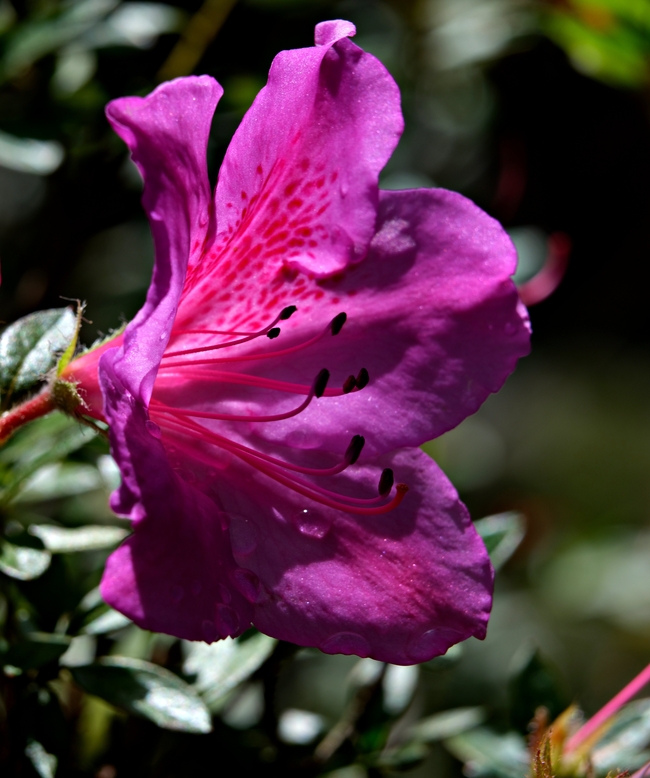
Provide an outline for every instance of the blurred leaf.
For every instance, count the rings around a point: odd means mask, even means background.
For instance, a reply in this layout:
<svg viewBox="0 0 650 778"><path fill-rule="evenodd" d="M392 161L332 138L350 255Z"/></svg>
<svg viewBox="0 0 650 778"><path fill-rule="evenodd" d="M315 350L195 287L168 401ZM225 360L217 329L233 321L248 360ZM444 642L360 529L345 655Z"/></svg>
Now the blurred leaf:
<svg viewBox="0 0 650 778"><path fill-rule="evenodd" d="M94 618L83 627L81 633L89 635L98 635L116 631L132 623L130 619L117 611L110 608L97 617Z"/></svg>
<svg viewBox="0 0 650 778"><path fill-rule="evenodd" d="M49 566L51 561L50 552L31 548L16 546L6 541L0 541L0 571L15 579L22 580L31 580L37 578L45 572Z"/></svg>
<svg viewBox="0 0 650 778"><path fill-rule="evenodd" d="M0 337L0 392L5 406L11 395L30 389L43 381L46 375L56 364L59 352L65 350L76 331L76 317L70 308L39 311L22 318L7 327Z"/></svg>
<svg viewBox="0 0 650 778"><path fill-rule="evenodd" d="M212 712L218 712L226 701L227 696L231 691L260 667L269 657L277 644L276 640L265 635L258 633L246 640L227 638L208 645L204 643L186 641L184 644L187 652L182 671L189 675L197 675L195 686L201 693Z"/></svg>
<svg viewBox="0 0 650 778"><path fill-rule="evenodd" d="M471 774L476 777L491 776L495 778L520 778L527 773L530 765L528 751L523 737L513 731L504 735L496 733L486 728L480 727L445 740L444 743L450 752L465 764L471 763Z"/></svg>
<svg viewBox="0 0 650 778"><path fill-rule="evenodd" d="M486 717L484 709L480 707L465 707L444 711L422 719L409 730L407 737L424 742L433 742L455 736L481 725Z"/></svg>
<svg viewBox="0 0 650 778"><path fill-rule="evenodd" d="M410 770L422 763L429 753L429 749L422 743L415 742L399 748L383 750L375 759L370 760L373 766L386 769L403 771Z"/></svg>
<svg viewBox="0 0 650 778"><path fill-rule="evenodd" d="M30 475L46 464L59 460L80 448L92 439L97 433L62 414L54 413L46 417L33 422L23 428L0 449L0 482L3 487L0 491L0 503L7 503L18 493Z"/></svg>
<svg viewBox="0 0 650 778"><path fill-rule="evenodd" d="M49 500L80 494L97 489L103 488L104 482L98 470L91 465L72 463L52 463L44 466L38 470L25 482L16 498L16 502L33 502Z"/></svg>
<svg viewBox="0 0 650 778"><path fill-rule="evenodd" d="M37 668L57 659L65 653L71 644L71 638L64 635L43 633L30 633L24 640L11 646L2 658L3 662L24 670Z"/></svg>
<svg viewBox="0 0 650 778"><path fill-rule="evenodd" d="M650 759L648 753L643 751L650 743L650 699L642 699L631 703L622 708L607 731L594 747L591 754L592 760L596 768L602 772L624 765L630 768L635 768L640 766Z"/></svg>
<svg viewBox="0 0 650 778"><path fill-rule="evenodd" d="M539 744L535 751L532 767L532 778L554 778L552 770L551 747L551 741L548 733L546 733Z"/></svg>
<svg viewBox="0 0 650 778"><path fill-rule="evenodd" d="M29 759L40 778L54 778L57 766L57 757L48 753L39 741L31 740L25 749L25 754Z"/></svg>
<svg viewBox="0 0 650 778"><path fill-rule="evenodd" d="M55 553L63 553L94 550L113 547L128 535L129 531L121 527L107 526L96 526L90 525L74 529L48 525L34 525L29 526L29 532L41 540L48 551Z"/></svg>
<svg viewBox="0 0 650 778"><path fill-rule="evenodd" d="M209 712L205 704L191 687L168 670L145 661L120 657L105 657L90 665L70 668L74 679L84 690L112 704L149 719L162 728L184 732L206 733L212 730Z"/></svg>
<svg viewBox="0 0 650 778"><path fill-rule="evenodd" d="M29 138L20 138L5 132L0 131L0 165L7 168L21 172L42 175L49 175L59 168L64 158L64 147L55 140L40 140Z"/></svg>
<svg viewBox="0 0 650 778"><path fill-rule="evenodd" d="M485 544L494 568L499 569L511 557L523 538L525 533L524 519L521 513L514 512L507 512L486 517L475 522L475 527Z"/></svg>

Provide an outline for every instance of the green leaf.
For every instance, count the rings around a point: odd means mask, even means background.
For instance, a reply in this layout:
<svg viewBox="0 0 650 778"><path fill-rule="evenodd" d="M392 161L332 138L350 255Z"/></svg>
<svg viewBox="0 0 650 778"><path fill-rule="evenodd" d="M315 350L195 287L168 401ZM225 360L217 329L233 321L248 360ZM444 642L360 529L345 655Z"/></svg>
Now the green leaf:
<svg viewBox="0 0 650 778"><path fill-rule="evenodd" d="M33 313L9 325L0 336L0 391L5 408L11 396L32 388L43 381L47 373L55 366L60 352L66 349L76 332L76 317L70 308L44 310Z"/></svg>
<svg viewBox="0 0 650 778"><path fill-rule="evenodd" d="M109 526L98 526L90 525L74 529L42 524L29 526L29 533L39 538L43 543L46 549L52 553L63 553L96 550L113 547L128 535L129 531L121 527Z"/></svg>
<svg viewBox="0 0 650 778"><path fill-rule="evenodd" d="M486 715L483 707L462 707L441 712L422 719L409 730L408 735L411 739L423 742L434 742L455 736L481 725L485 719Z"/></svg>
<svg viewBox="0 0 650 778"><path fill-rule="evenodd" d="M71 638L65 635L41 633L36 632L28 634L26 639L11 646L2 658L3 664L9 664L24 670L37 668L56 660L66 652L71 643Z"/></svg>
<svg viewBox="0 0 650 778"><path fill-rule="evenodd" d="M195 686L201 693L211 711L218 712L222 707L231 691L260 667L269 657L277 644L276 640L260 633L245 640L228 638L209 644L185 641L186 657L183 667L183 672L189 675L197 675Z"/></svg>
<svg viewBox="0 0 650 778"><path fill-rule="evenodd" d="M537 650L533 650L525 655L508 682L508 692L510 703L510 722L513 728L524 732L538 708L543 707L548 710L551 722L570 705L570 700L564 693L559 674L551 664L541 657Z"/></svg>
<svg viewBox="0 0 650 778"><path fill-rule="evenodd" d="M454 756L467 765L471 762L471 774L476 777L481 776L492 776L496 778L521 778L529 773L530 761L529 754L523 737L513 731L504 735L493 732L487 728L479 727L445 740L444 745Z"/></svg>
<svg viewBox="0 0 650 778"><path fill-rule="evenodd" d="M146 717L162 728L184 732L205 733L212 731L210 714L205 704L191 687L168 670L145 661L123 657L105 657L90 665L70 668L75 681L87 692L129 712Z"/></svg>
<svg viewBox="0 0 650 778"><path fill-rule="evenodd" d="M83 634L96 635L114 632L132 623L130 619L117 611L109 608L101 613L98 617L94 618L83 627L81 631Z"/></svg>
<svg viewBox="0 0 650 778"><path fill-rule="evenodd" d="M33 580L43 574L49 567L51 560L51 554L47 551L24 547L16 546L2 539L0 547L0 572L19 580Z"/></svg>
<svg viewBox="0 0 650 778"><path fill-rule="evenodd" d="M494 568L499 569L510 558L521 542L525 534L525 527L523 515L517 512L507 512L486 517L475 522L475 527L485 544Z"/></svg>
<svg viewBox="0 0 650 778"><path fill-rule="evenodd" d="M25 482L16 498L16 502L36 502L61 498L99 489L104 487L104 482L97 468L90 465L66 462L68 463L51 463L40 468Z"/></svg>
<svg viewBox="0 0 650 778"><path fill-rule="evenodd" d="M592 760L599 773L624 765L633 769L640 766L650 758L645 750L650 743L650 699L642 699L631 703L622 708L610 727L592 750Z"/></svg>

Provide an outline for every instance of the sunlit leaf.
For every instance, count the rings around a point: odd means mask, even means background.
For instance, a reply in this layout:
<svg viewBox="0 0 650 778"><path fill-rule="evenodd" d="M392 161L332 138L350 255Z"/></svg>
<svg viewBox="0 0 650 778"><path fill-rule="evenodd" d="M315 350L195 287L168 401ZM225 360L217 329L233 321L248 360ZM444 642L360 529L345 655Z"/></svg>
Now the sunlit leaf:
<svg viewBox="0 0 650 778"><path fill-rule="evenodd" d="M409 730L409 737L416 741L431 742L441 740L455 736L481 725L484 721L486 716L484 709L480 707L465 707L444 711L425 718L421 720Z"/></svg>
<svg viewBox="0 0 650 778"><path fill-rule="evenodd" d="M259 633L246 640L227 638L209 645L198 642L184 642L187 654L182 670L189 675L197 675L195 686L201 693L207 704L214 713L220 710L228 695L232 690L260 667L272 653L277 643L275 639Z"/></svg>
<svg viewBox="0 0 650 778"><path fill-rule="evenodd" d="M48 753L39 741L31 740L25 748L25 754L29 759L37 774L42 778L54 778L57 766L57 757Z"/></svg>
<svg viewBox="0 0 650 778"><path fill-rule="evenodd" d="M640 766L650 759L648 752L644 751L650 743L650 699L641 699L633 702L625 706L617 715L611 725L592 751L592 760L596 768L600 771L610 770L623 765L630 768L635 768Z"/></svg>
<svg viewBox="0 0 650 778"><path fill-rule="evenodd" d="M38 525L33 524L29 528L29 532L40 539L48 551L55 553L63 553L94 550L114 547L129 534L125 528L110 526L96 526L90 525L77 528L67 528L44 524Z"/></svg>
<svg viewBox="0 0 650 778"><path fill-rule="evenodd" d="M51 563L51 554L47 551L13 545L6 541L0 541L0 572L19 580L31 580L37 578L45 572Z"/></svg>
<svg viewBox="0 0 650 778"><path fill-rule="evenodd" d="M44 310L30 314L8 326L0 337L0 391L5 405L12 395L31 389L42 381L46 375L55 365L61 351L65 350L76 331L76 317L70 308Z"/></svg>
<svg viewBox="0 0 650 778"><path fill-rule="evenodd" d="M55 499L80 494L104 487L104 482L98 470L90 465L71 463L51 463L37 470L23 485L15 502L34 502Z"/></svg>
<svg viewBox="0 0 650 778"><path fill-rule="evenodd" d="M475 527L485 544L494 568L499 569L511 556L519 545L525 534L525 526L522 514L515 512L507 512L486 517L475 522Z"/></svg>
<svg viewBox="0 0 650 778"><path fill-rule="evenodd" d="M83 634L94 635L98 635L116 631L132 623L130 619L117 611L109 608L84 626L81 631Z"/></svg>
<svg viewBox="0 0 650 778"><path fill-rule="evenodd" d="M84 690L116 706L149 719L162 728L186 732L205 733L211 731L210 714L205 704L191 687L168 670L145 661L121 657L103 657L94 664L71 668L74 679Z"/></svg>
<svg viewBox="0 0 650 778"><path fill-rule="evenodd" d="M11 646L2 657L2 662L25 670L39 667L57 659L67 651L71 643L71 638L64 635L35 632L30 634L23 640Z"/></svg>
<svg viewBox="0 0 650 778"><path fill-rule="evenodd" d="M529 772L529 756L524 738L513 731L503 735L493 732L487 728L479 727L445 740L444 744L452 754L465 764L471 763L472 776L496 776L496 778L521 778Z"/></svg>

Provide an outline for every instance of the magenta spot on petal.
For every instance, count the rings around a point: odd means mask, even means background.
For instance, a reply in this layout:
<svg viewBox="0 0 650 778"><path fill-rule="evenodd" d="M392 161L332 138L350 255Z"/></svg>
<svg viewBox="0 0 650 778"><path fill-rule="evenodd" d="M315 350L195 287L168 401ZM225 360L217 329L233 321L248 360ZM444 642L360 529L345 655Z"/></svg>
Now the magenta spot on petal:
<svg viewBox="0 0 650 778"><path fill-rule="evenodd" d="M339 653L347 655L356 655L364 658L370 655L370 644L361 636L351 632L342 632L334 635L324 642L320 647L323 652L332 654Z"/></svg>
<svg viewBox="0 0 650 778"><path fill-rule="evenodd" d="M294 522L301 534L316 539L322 539L330 530L332 525L330 520L322 514L310 508L298 510L294 515Z"/></svg>
<svg viewBox="0 0 650 778"><path fill-rule="evenodd" d="M232 577L238 589L241 593L249 602L253 603L257 602L260 593L261 585L257 576L251 571L239 568L235 570Z"/></svg>
<svg viewBox="0 0 650 778"><path fill-rule="evenodd" d="M219 633L221 637L226 637L234 635L239 630L239 618L236 612L228 606L219 604L216 608L216 617Z"/></svg>
<svg viewBox="0 0 650 778"><path fill-rule="evenodd" d="M151 436L157 439L161 439L161 430L159 426L154 422L149 420L145 422L145 427Z"/></svg>
<svg viewBox="0 0 650 778"><path fill-rule="evenodd" d="M184 590L182 586L178 585L174 585L171 590L171 598L174 603L179 603L182 599L184 595Z"/></svg>
<svg viewBox="0 0 650 778"><path fill-rule="evenodd" d="M246 556L252 554L255 550L258 544L257 531L253 523L249 520L243 517L236 515L230 515L230 535L233 553L237 556Z"/></svg>
<svg viewBox="0 0 650 778"><path fill-rule="evenodd" d="M202 632L203 638L206 643L212 643L218 639L219 635L215 626L213 622L205 619L202 623Z"/></svg>

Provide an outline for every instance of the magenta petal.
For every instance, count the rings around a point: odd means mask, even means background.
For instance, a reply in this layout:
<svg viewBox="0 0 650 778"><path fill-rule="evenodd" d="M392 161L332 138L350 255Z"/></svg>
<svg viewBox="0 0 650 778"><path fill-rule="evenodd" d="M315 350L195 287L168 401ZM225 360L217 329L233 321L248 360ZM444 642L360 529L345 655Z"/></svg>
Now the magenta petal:
<svg viewBox="0 0 650 778"><path fill-rule="evenodd" d="M237 586L237 566L233 560L227 526L221 524L215 504L203 494L188 484L171 467L168 457L143 407L128 396L109 362L115 352L110 352L103 358L102 387L112 420L110 431L113 455L120 464L123 482L121 488L113 495L112 506L115 511L134 520L134 533L109 557L101 585L102 596L108 604L125 614L143 629L173 634L182 638L209 642L228 636L236 636L251 625L252 606Z"/></svg>
<svg viewBox="0 0 650 778"><path fill-rule="evenodd" d="M397 85L377 59L358 48L346 37L355 33L353 25L338 20L317 26L317 47L281 52L272 63L267 86L260 92L234 136L221 167L215 198L220 245L226 245L236 233L238 246L245 240L261 249L260 259L276 250L291 264L322 276L363 258L375 228L378 176L397 143L403 126ZM310 228L310 240L301 240L300 226L288 231L285 226L289 216Z"/></svg>
<svg viewBox="0 0 650 778"><path fill-rule="evenodd" d="M127 388L144 402L148 402L159 362L170 335L191 257L202 249L208 226L210 197L206 158L207 144L213 113L223 90L211 77L201 76L176 80L162 85L145 98L129 97L116 100L108 105L106 113L114 129L130 148L133 160L144 178L143 205L149 218L155 245L156 261L152 281L145 304L125 333L125 347L129 355L116 367Z"/></svg>
<svg viewBox="0 0 650 778"><path fill-rule="evenodd" d="M372 496L382 467L391 466L410 486L402 504L388 514L369 516L352 515L317 505L251 472L239 479L234 471L215 486L215 497L231 516L231 533L238 533L235 560L262 583L252 622L266 634L302 645L318 646L327 653L352 653L398 664L421 662L443 653L452 645L472 635L483 639L491 606L492 572L487 553L452 485L431 459L417 449L399 451L371 465L353 468L350 484Z"/></svg>

